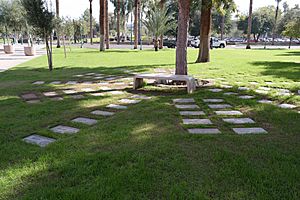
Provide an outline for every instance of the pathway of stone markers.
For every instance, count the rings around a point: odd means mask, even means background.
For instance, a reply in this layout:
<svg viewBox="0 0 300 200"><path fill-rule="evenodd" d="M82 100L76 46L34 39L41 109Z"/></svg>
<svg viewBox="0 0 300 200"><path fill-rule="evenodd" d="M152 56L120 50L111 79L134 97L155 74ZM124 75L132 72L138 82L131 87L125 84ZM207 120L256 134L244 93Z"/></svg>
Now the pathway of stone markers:
<svg viewBox="0 0 300 200"><path fill-rule="evenodd" d="M173 102L176 108L179 109L179 114L183 117L182 122L184 126L190 134L220 134L221 132L220 130L211 120L204 111L201 110L200 107L193 98L182 98L178 99L173 99ZM256 127L256 122L250 118L244 116L242 112L232 109L233 106L227 103L226 103L224 99L219 98L217 99L203 99L203 102L213 111L214 115L221 117L223 122L229 124L233 132L240 135L249 134L258 134L267 133L267 131L260 127Z"/></svg>
<svg viewBox="0 0 300 200"><path fill-rule="evenodd" d="M148 100L152 98L144 95L133 95L129 98L124 98L119 100L114 104L108 104L105 108L94 110L90 113L96 118L92 118L84 116L77 117L70 120L71 123L84 124L82 125L91 126L95 125L100 121L96 117L109 117L115 115L119 111L127 110L129 105L137 104L144 100ZM98 91L92 88L82 88L80 92L85 92L89 93L94 96L104 96L108 94L113 95L121 95L125 92L112 89L107 86L111 86L112 83L104 82L100 82L97 84L102 85L100 89L103 92L98 92ZM24 138L23 141L43 147L47 146L47 145L56 141L56 139L43 136L38 134L34 134ZM50 128L50 131L56 134L68 134L70 135L78 133L81 129L61 124ZM34 103L41 102L37 94L33 93L22 94L22 98L28 103ZM62 90L67 95L73 95L74 99L80 99L85 97L81 94L78 94L78 91L70 89ZM47 97L54 98L59 98L64 99L55 91L48 92L44 92L43 95ZM103 78L107 81L118 80L119 77L112 76L106 77L101 76ZM100 80L100 75L101 74L89 73L85 76L90 76L99 77ZM69 81L65 84L74 85L79 83L78 81ZM120 86L126 86L126 84L122 82L115 82L114 84ZM37 81L32 84L39 85L46 84L42 81ZM50 84L63 84L59 81L55 81ZM78 77L81 77L85 75L75 75ZM108 85L104 87L103 85ZM104 93L103 91L108 91ZM91 84L90 82L87 84Z"/></svg>
<svg viewBox="0 0 300 200"><path fill-rule="evenodd" d="M122 91L114 91L116 90L122 90L129 86L133 84L130 82L123 82L126 81L132 81L132 78L121 76L111 75L107 75L96 73L88 73L84 74L79 74L72 76L80 80L58 81L59 80L47 82L39 80L32 83L34 85L41 85L39 86L48 85L55 85L64 86L67 88L60 90L41 92L25 92L19 96L23 99L23 100L29 104L36 104L42 102L46 98L55 101L62 101L66 97L76 99L82 99L86 97L85 95L88 94L92 96L95 96L116 95L123 93ZM108 92L102 92L106 90ZM108 91L112 89L113 91Z"/></svg>

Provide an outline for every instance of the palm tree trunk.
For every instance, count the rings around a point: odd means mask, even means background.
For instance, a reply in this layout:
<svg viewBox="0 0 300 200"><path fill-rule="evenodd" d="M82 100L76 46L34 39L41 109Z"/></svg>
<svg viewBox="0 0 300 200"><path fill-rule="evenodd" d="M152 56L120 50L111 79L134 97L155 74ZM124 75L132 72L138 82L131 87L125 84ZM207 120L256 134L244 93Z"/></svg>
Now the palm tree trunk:
<svg viewBox="0 0 300 200"><path fill-rule="evenodd" d="M225 39L224 38L225 26L225 15L226 14L222 15L221 29L221 40Z"/></svg>
<svg viewBox="0 0 300 200"><path fill-rule="evenodd" d="M134 17L134 49L137 49L138 47L138 22L140 10L140 0L135 0L135 4Z"/></svg>
<svg viewBox="0 0 300 200"><path fill-rule="evenodd" d="M117 43L119 46L120 42L120 0L117 0Z"/></svg>
<svg viewBox="0 0 300 200"><path fill-rule="evenodd" d="M56 0L56 15L58 19L60 15L59 6L59 0ZM60 41L59 30L56 30L57 42L57 48L58 48L62 47L60 45Z"/></svg>
<svg viewBox="0 0 300 200"><path fill-rule="evenodd" d="M92 9L92 1L94 0L89 0L90 4L90 44L93 45L93 26L92 28L93 25L92 19L93 20L92 12L93 14Z"/></svg>
<svg viewBox="0 0 300 200"><path fill-rule="evenodd" d="M105 51L105 35L104 37L105 33L105 5L106 1L104 0L100 0L100 20L99 18L100 26L100 51Z"/></svg>
<svg viewBox="0 0 300 200"><path fill-rule="evenodd" d="M104 0L106 1L105 4L106 2L105 17L106 15L105 22L105 37L106 45L106 49L109 49L110 47L109 32L109 23L108 8L108 0Z"/></svg>
<svg viewBox="0 0 300 200"><path fill-rule="evenodd" d="M277 5L276 9L275 16L274 26L272 32L273 32L272 35L272 45L274 45L275 33L277 25L278 14L279 10L279 4L281 0L275 0L277 1Z"/></svg>
<svg viewBox="0 0 300 200"><path fill-rule="evenodd" d="M201 19L200 38L200 42L198 58L197 57L196 63L209 62L210 62L210 40L211 20L211 5L212 1L210 0L205 0L207 1L202 0L201 13Z"/></svg>
<svg viewBox="0 0 300 200"><path fill-rule="evenodd" d="M248 25L247 40L247 44L246 49L251 49L250 43L252 27L252 14L253 4L253 0L250 0L249 10Z"/></svg>
<svg viewBox="0 0 300 200"><path fill-rule="evenodd" d="M163 35L161 35L160 38L159 49L163 49ZM165 5L166 1L167 0L161 0L159 3L161 9L163 9Z"/></svg>
<svg viewBox="0 0 300 200"><path fill-rule="evenodd" d="M189 24L190 3L190 1L180 0L179 0L178 3L179 7L178 26L177 40L176 59L176 75L187 75L187 39Z"/></svg>

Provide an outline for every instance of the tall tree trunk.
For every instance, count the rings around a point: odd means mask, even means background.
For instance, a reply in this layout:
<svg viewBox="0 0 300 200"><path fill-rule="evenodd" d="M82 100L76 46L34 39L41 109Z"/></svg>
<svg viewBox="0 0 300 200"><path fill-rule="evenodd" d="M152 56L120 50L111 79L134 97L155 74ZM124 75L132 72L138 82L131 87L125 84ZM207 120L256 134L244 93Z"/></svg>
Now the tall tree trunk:
<svg viewBox="0 0 300 200"><path fill-rule="evenodd" d="M140 12L139 13L140 9L140 0L135 0L135 4L134 17L134 49L137 49L138 47L138 23Z"/></svg>
<svg viewBox="0 0 300 200"><path fill-rule="evenodd" d="M225 26L225 15L226 14L222 15L221 29L221 40L225 39L224 38Z"/></svg>
<svg viewBox="0 0 300 200"><path fill-rule="evenodd" d="M278 17L279 7L280 0L275 0L277 1L277 5L276 9L275 16L274 26L272 32L272 45L274 45L275 35L276 30L277 26L277 21Z"/></svg>
<svg viewBox="0 0 300 200"><path fill-rule="evenodd" d="M248 24L247 39L247 44L246 49L251 49L250 42L251 37L252 25L252 16L253 4L253 0L250 0L249 11Z"/></svg>
<svg viewBox="0 0 300 200"><path fill-rule="evenodd" d="M291 49L292 39L292 37L290 37L289 46L288 48Z"/></svg>
<svg viewBox="0 0 300 200"><path fill-rule="evenodd" d="M110 47L109 32L109 22L108 7L108 0L104 0L106 1L105 4L106 2L105 17L106 15L105 22L105 37L106 45L106 49L109 49Z"/></svg>
<svg viewBox="0 0 300 200"><path fill-rule="evenodd" d="M93 20L92 22L93 19L92 12L93 14L92 9L92 1L94 0L89 0L90 4L90 44L93 45Z"/></svg>
<svg viewBox="0 0 300 200"><path fill-rule="evenodd" d="M165 36L161 35L160 38L159 49L163 49L163 37ZM166 1L167 0L161 0L159 3L160 8L163 9L164 9L164 8Z"/></svg>
<svg viewBox="0 0 300 200"><path fill-rule="evenodd" d="M106 1L107 0L100 0L100 20L99 18L100 26L100 51L105 51L105 13L106 5L105 7Z"/></svg>
<svg viewBox="0 0 300 200"><path fill-rule="evenodd" d="M201 18L200 37L200 42L198 58L197 57L196 63L206 62L210 62L210 40L211 20L211 9L212 1L210 0L202 0L201 11Z"/></svg>
<svg viewBox="0 0 300 200"><path fill-rule="evenodd" d="M60 15L59 4L59 0L56 0L56 15L58 19ZM56 30L57 42L57 48L60 48L61 47L60 42L59 30Z"/></svg>
<svg viewBox="0 0 300 200"><path fill-rule="evenodd" d="M48 67L51 72L53 70L52 57L52 48L51 35L50 38L50 46L49 43L49 36L45 34L44 38L45 36L46 46L47 57L48 63Z"/></svg>
<svg viewBox="0 0 300 200"><path fill-rule="evenodd" d="M183 0L179 0L178 3L179 7L178 26L177 39L176 60L176 75L187 75L187 45L188 39L187 41L188 31L189 25L190 1Z"/></svg>
<svg viewBox="0 0 300 200"><path fill-rule="evenodd" d="M158 51L158 47L159 49L158 44L158 37L155 37L154 43L155 51Z"/></svg>
<svg viewBox="0 0 300 200"><path fill-rule="evenodd" d="M120 42L120 0L117 0L117 43L119 46Z"/></svg>

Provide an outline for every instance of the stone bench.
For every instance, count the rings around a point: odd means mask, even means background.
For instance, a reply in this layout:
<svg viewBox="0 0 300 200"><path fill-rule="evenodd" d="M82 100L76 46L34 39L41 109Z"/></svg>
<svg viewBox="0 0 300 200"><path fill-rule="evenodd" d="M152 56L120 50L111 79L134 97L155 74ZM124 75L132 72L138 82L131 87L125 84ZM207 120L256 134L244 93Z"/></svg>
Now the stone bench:
<svg viewBox="0 0 300 200"><path fill-rule="evenodd" d="M186 82L187 88L187 92L189 93L193 93L196 89L196 80L191 76L185 75L181 75L163 74L138 74L134 76L134 82L133 86L134 90L135 90L142 87L143 85L143 79L149 79L162 80L166 80L179 81Z"/></svg>

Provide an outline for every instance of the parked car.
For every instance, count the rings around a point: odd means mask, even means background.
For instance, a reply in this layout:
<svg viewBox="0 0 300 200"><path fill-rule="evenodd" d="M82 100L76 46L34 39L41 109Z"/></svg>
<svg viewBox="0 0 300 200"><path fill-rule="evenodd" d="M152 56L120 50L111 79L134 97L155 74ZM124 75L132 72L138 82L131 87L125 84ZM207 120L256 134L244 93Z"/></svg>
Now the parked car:
<svg viewBox="0 0 300 200"><path fill-rule="evenodd" d="M167 40L169 39L163 41L163 46L167 46L169 48L175 48L176 46L176 40Z"/></svg>
<svg viewBox="0 0 300 200"><path fill-rule="evenodd" d="M226 41L222 40L220 40L217 38L212 37L211 39L212 41L212 48L225 48L226 46ZM193 40L191 44L191 46L196 47L194 48L199 48L200 42L201 41L197 38L198 39Z"/></svg>

